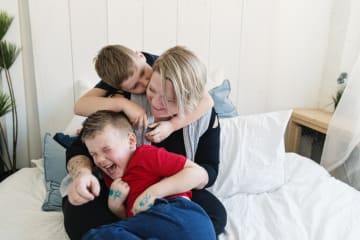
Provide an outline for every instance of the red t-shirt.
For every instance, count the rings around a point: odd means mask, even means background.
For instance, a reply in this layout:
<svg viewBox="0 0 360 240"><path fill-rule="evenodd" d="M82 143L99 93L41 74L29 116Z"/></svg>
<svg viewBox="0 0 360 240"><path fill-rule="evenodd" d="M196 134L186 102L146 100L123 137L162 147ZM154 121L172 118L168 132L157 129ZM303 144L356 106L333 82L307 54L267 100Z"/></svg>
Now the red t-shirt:
<svg viewBox="0 0 360 240"><path fill-rule="evenodd" d="M130 190L126 202L126 209L128 217L132 216L131 209L137 197L150 186L158 182L165 177L171 176L183 169L186 161L184 156L166 151L164 148L159 148L149 145L143 145L137 148L129 162L122 178L122 180L128 183ZM191 190L186 192L180 193L175 195L167 196L169 198L180 196L184 196L191 199L192 195ZM109 189L113 180L104 173L104 181Z"/></svg>

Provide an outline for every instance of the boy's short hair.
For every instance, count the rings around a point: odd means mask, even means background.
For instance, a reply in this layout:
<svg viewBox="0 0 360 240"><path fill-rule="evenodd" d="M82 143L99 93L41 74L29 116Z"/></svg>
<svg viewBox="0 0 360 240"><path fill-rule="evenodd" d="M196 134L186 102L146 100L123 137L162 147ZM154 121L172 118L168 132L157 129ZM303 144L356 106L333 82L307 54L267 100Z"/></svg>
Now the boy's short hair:
<svg viewBox="0 0 360 240"><path fill-rule="evenodd" d="M160 74L162 86L165 92L166 80L170 80L173 84L175 92L180 116L184 114L187 111L191 111L195 110L204 94L207 75L205 66L193 52L181 46L176 46L169 49L159 56L159 57L155 62L152 69Z"/></svg>
<svg viewBox="0 0 360 240"><path fill-rule="evenodd" d="M107 45L100 50L98 54L94 59L95 63L95 68L98 75L104 82L115 88L119 89L124 80L128 78L133 75L136 69L136 59L137 55L134 51L124 46L120 45Z"/></svg>
<svg viewBox="0 0 360 240"><path fill-rule="evenodd" d="M106 126L110 125L119 130L121 136L127 137L129 133L134 133L132 126L129 120L125 114L121 112L116 112L108 110L101 110L92 114L84 121L82 125L83 127L81 133L81 139L84 143L86 139L90 139L95 137L99 133L103 131Z"/></svg>

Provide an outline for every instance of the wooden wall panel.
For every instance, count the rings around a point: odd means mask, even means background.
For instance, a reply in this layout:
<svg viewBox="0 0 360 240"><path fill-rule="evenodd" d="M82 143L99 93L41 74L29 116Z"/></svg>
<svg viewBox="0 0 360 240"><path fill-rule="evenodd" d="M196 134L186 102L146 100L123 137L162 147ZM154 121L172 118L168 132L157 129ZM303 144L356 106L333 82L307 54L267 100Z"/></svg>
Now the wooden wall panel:
<svg viewBox="0 0 360 240"><path fill-rule="evenodd" d="M74 97L72 56L70 31L69 8L67 1L53 1L31 0L29 4L32 38L37 94L39 113L40 128L41 136L46 132L51 132L62 131L67 123L71 118L73 114Z"/></svg>
<svg viewBox="0 0 360 240"><path fill-rule="evenodd" d="M210 34L209 61L208 72L211 74L218 71L223 71L224 77L230 80L232 89L238 89L238 84L240 81L240 56L241 38L242 16L242 10L243 0L212 0L211 11ZM237 94L232 93L231 97L235 103Z"/></svg>
<svg viewBox="0 0 360 240"><path fill-rule="evenodd" d="M77 99L82 95L83 91L82 83L87 82L89 86L95 84L99 80L94 67L93 59L101 48L108 43L108 35L107 6L106 1L96 1L78 0L69 2L71 28L71 39L73 74L73 78L75 95L75 99Z"/></svg>
<svg viewBox="0 0 360 240"><path fill-rule="evenodd" d="M325 63L327 46L329 42L329 33L330 21L333 11L331 1L325 0L313 1L307 0L292 3L288 1L278 1L273 11L274 12L273 31L270 49L272 50L271 57L271 87L272 91L269 95L265 109L274 110L279 109L299 107L317 107Z"/></svg>
<svg viewBox="0 0 360 240"><path fill-rule="evenodd" d="M240 75L236 93L238 95L236 104L240 113L253 113L265 110L269 88L270 75L271 41L273 28L272 27L274 13L273 8L276 0L271 0L267 1L257 0L248 1L244 0L242 23L240 58Z"/></svg>
<svg viewBox="0 0 360 240"><path fill-rule="evenodd" d="M109 43L114 44L121 44L127 46L132 49L137 50L143 50L144 33L143 35L144 23L144 0L108 0L108 21Z"/></svg>
<svg viewBox="0 0 360 240"><path fill-rule="evenodd" d="M178 0L154 0L152 1L144 1L144 45L143 50L152 53L160 54L167 49L176 45L177 39L177 6Z"/></svg>
<svg viewBox="0 0 360 240"><path fill-rule="evenodd" d="M159 54L168 48L177 44L186 46L195 52L207 66L209 74L222 67L226 78L230 79L232 86L232 98L241 114L255 113L301 106L316 107L324 61L332 3L327 0L322 0L314 4L312 0L297 1L295 5L284 0L158 0L148 1L144 0L70 1L50 1L30 0L30 10L40 122L42 132L60 130L66 125L72 114L74 100L80 95L77 80L97 80L92 61L94 56L103 45L117 43L125 45L135 50L142 50Z"/></svg>
<svg viewBox="0 0 360 240"><path fill-rule="evenodd" d="M197 54L207 66L209 62L209 50L210 22L210 8L211 2L207 0L180 0L178 4L178 23L177 44L186 46Z"/></svg>

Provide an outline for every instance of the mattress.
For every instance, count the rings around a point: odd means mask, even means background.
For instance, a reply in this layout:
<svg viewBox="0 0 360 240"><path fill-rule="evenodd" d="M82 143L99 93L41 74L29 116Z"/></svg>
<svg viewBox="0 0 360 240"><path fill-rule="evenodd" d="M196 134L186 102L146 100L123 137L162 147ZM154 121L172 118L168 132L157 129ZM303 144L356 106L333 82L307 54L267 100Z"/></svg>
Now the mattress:
<svg viewBox="0 0 360 240"><path fill-rule="evenodd" d="M292 153L286 154L285 169L286 183L274 191L257 194L247 194L239 193L221 200L227 209L228 217L228 223L224 234L220 236L219 240L260 239L302 239L324 240L347 239L360 239L360 193L353 188L333 178L319 165L308 159ZM45 197L45 190L44 175L42 166L30 168L23 168L3 181L0 185L0 233L1 239L20 239L24 240L31 239L50 239L59 240L68 239L63 226L63 216L61 212L45 212L40 209Z"/></svg>
<svg viewBox="0 0 360 240"><path fill-rule="evenodd" d="M303 240L307 239L320 240L360 239L360 193L348 185L330 176L325 169L313 161L309 159L293 153L288 153L285 162L285 169L286 183L274 191L260 194L238 194L226 199L221 199L225 206L229 215L225 233L220 238L220 240L257 239L264 239L268 240L277 239L296 239Z"/></svg>

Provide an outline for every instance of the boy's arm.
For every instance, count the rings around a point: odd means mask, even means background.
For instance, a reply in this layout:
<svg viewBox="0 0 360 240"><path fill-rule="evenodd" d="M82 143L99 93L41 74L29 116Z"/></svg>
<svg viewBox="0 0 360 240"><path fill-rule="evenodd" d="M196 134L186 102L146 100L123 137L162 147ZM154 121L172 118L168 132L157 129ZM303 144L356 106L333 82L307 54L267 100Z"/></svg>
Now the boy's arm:
<svg viewBox="0 0 360 240"><path fill-rule="evenodd" d="M132 211L134 215L142 211L146 210L152 206L156 198L162 198L167 196L174 195L179 193L188 191L192 189L202 189L206 185L208 181L208 177L207 173L204 168L193 162L187 159L184 168L180 171L173 175L169 177L165 178L146 189L143 193L139 195L134 203Z"/></svg>
<svg viewBox="0 0 360 240"><path fill-rule="evenodd" d="M115 179L111 185L110 190L109 188L108 205L109 209L118 217L122 219L126 219L126 209L124 203L129 193L130 188L129 188L128 184L120 179Z"/></svg>
<svg viewBox="0 0 360 240"><path fill-rule="evenodd" d="M111 97L106 97L106 91L102 89L98 88L93 88L86 93L78 99L74 106L74 113L78 115L84 116L88 116L93 113L99 110L109 110L117 112L123 111L127 116L133 125L138 128L147 127L147 118L145 110L139 105L131 101L120 94L116 94Z"/></svg>
<svg viewBox="0 0 360 240"><path fill-rule="evenodd" d="M122 204L115 206L117 207L112 207L115 205L111 205L110 201L110 195L109 198L108 205L111 212L119 218L122 219L126 219L127 217L126 213L126 209L123 202Z"/></svg>
<svg viewBox="0 0 360 240"><path fill-rule="evenodd" d="M78 115L84 116L88 116L93 113L94 113L99 110L105 110L122 111L122 106L124 103L124 101L130 101L124 98L110 98L106 97L106 90L99 88L93 88L87 92L77 100L74 106L74 113Z"/></svg>
<svg viewBox="0 0 360 240"><path fill-rule="evenodd" d="M160 142L169 136L173 132L184 127L197 120L201 117L213 107L214 103L212 98L209 93L205 90L204 96L201 100L196 110L191 112L185 112L184 117L174 116L171 120L161 122L148 126L155 129L147 133L146 136L149 141L157 143Z"/></svg>

